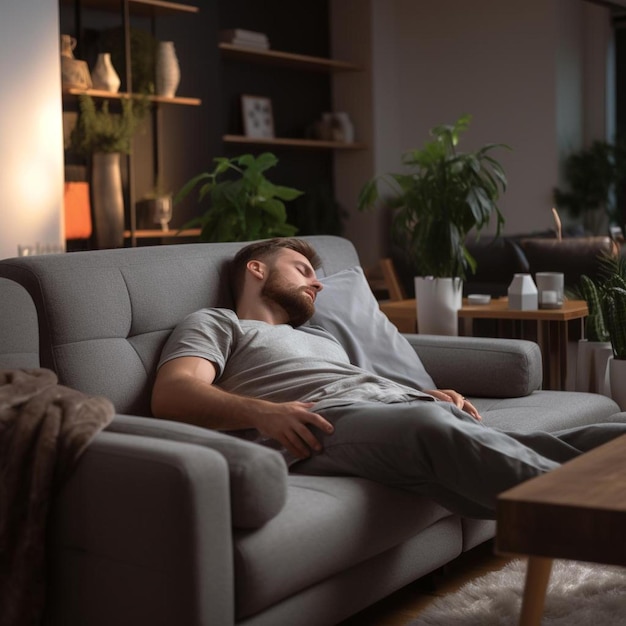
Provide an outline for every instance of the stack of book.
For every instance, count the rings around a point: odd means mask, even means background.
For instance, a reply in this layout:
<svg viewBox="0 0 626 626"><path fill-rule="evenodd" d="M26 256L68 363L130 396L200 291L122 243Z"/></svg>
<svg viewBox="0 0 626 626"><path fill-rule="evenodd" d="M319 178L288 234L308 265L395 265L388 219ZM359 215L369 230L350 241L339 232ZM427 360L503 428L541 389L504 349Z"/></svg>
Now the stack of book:
<svg viewBox="0 0 626 626"><path fill-rule="evenodd" d="M243 47L249 47L257 49L269 49L269 41L267 36L263 33L242 29L228 29L220 31L220 40L223 42Z"/></svg>

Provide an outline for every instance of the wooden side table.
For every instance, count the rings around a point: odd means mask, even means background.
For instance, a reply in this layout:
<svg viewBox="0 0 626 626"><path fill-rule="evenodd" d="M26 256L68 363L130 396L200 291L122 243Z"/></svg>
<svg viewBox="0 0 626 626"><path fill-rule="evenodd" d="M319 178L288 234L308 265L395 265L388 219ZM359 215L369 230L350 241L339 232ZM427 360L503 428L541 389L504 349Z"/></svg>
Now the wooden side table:
<svg viewBox="0 0 626 626"><path fill-rule="evenodd" d="M497 514L496 551L503 554L529 555L529 560L520 622L520 626L539 626L553 559L560 558L626 566L626 541L624 537L626 517L626 434L577 458L548 473L525 482L503 493L498 497Z"/></svg>
<svg viewBox="0 0 626 626"><path fill-rule="evenodd" d="M544 372L544 388L561 390L565 389L567 368L568 322L577 319L581 319L581 337L585 317L589 314L585 300L566 300L561 309L509 310L507 298L498 298L485 305L470 305L465 298L458 315L465 335L472 335L473 320L478 319L513 320L528 320L537 322L538 334L538 342L541 347ZM402 333L417 333L417 316L416 301L414 299L380 303L380 308L398 328Z"/></svg>

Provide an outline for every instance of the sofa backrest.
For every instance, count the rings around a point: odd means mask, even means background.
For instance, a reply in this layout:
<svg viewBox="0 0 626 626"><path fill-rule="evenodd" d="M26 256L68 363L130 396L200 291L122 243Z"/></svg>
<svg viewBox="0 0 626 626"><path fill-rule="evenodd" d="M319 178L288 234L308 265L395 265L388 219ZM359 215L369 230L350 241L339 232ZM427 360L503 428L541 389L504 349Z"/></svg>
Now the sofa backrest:
<svg viewBox="0 0 626 626"><path fill-rule="evenodd" d="M0 369L29 369L39 367L38 327L36 310L32 298L24 288L12 281L0 277Z"/></svg>
<svg viewBox="0 0 626 626"><path fill-rule="evenodd" d="M150 396L157 362L164 342L175 325L194 310L209 306L230 307L232 302L226 275L227 262L244 243L199 243L106 250L17 258L0 261L0 276L19 283L30 295L37 311L39 334L39 357L41 365L56 372L60 383L90 394L104 395L113 401L118 413L150 415ZM324 263L317 274L325 276L359 264L357 253L349 240L331 236L305 237L317 250Z"/></svg>

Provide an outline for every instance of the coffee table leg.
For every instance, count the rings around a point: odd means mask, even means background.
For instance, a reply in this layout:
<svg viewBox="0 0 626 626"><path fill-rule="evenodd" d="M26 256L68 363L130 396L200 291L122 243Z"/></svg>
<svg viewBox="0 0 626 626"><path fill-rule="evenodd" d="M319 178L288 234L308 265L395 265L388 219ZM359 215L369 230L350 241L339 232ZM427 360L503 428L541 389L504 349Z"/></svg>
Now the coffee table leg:
<svg viewBox="0 0 626 626"><path fill-rule="evenodd" d="M543 612L546 593L552 566L552 559L532 556L528 560L528 564L524 594L519 625L522 626L539 626Z"/></svg>

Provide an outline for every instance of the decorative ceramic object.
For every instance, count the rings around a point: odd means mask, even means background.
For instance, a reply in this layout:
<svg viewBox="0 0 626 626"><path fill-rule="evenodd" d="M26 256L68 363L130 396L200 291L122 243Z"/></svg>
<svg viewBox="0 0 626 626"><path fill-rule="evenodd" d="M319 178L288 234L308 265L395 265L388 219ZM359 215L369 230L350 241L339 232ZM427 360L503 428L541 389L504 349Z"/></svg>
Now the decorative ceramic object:
<svg viewBox="0 0 626 626"><path fill-rule="evenodd" d="M564 282L564 274L559 272L537 272L535 276L536 284L538 292L538 304L540 309L555 309L562 308L563 304Z"/></svg>
<svg viewBox="0 0 626 626"><path fill-rule="evenodd" d="M169 41L159 42L156 63L156 91L157 95L167 97L174 97L180 81L180 68L173 42Z"/></svg>
<svg viewBox="0 0 626 626"><path fill-rule="evenodd" d="M81 60L75 59L73 52L76 46L76 39L66 34L61 34L61 70L62 86L66 88L89 89L92 85L91 79L87 63Z"/></svg>
<svg viewBox="0 0 626 626"><path fill-rule="evenodd" d="M112 64L110 53L100 53L91 74L93 88L113 93L118 93L121 82L119 77Z"/></svg>
<svg viewBox="0 0 626 626"><path fill-rule="evenodd" d="M91 176L92 202L94 221L95 239L98 248L114 248L123 246L124 216L124 204L119 153L94 153L92 157L92 172Z"/></svg>
<svg viewBox="0 0 626 626"><path fill-rule="evenodd" d="M537 288L530 274L521 274L514 274L513 279L508 289L508 308L514 310L534 310L538 308L538 293Z"/></svg>
<svg viewBox="0 0 626 626"><path fill-rule="evenodd" d="M417 324L418 332L422 334L430 334L454 336L458 336L458 312L462 305L462 281L458 278L414 277L416 297L417 315Z"/></svg>
<svg viewBox="0 0 626 626"><path fill-rule="evenodd" d="M169 230L169 222L172 217L173 200L171 194L157 197L145 199L137 202L137 224L140 229L153 229L158 226L164 232Z"/></svg>
<svg viewBox="0 0 626 626"><path fill-rule="evenodd" d="M354 143L354 126L347 112L336 112L334 115L335 128L338 130L336 140L348 143Z"/></svg>

